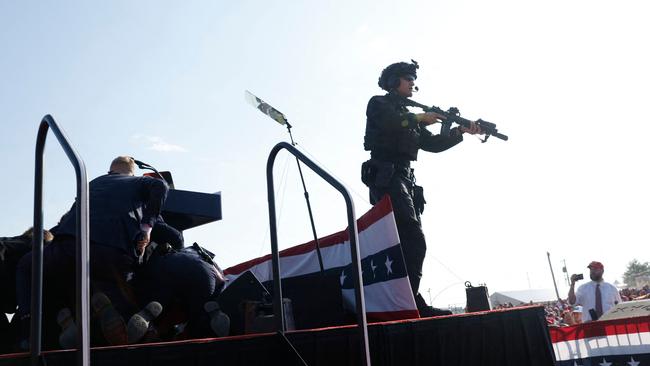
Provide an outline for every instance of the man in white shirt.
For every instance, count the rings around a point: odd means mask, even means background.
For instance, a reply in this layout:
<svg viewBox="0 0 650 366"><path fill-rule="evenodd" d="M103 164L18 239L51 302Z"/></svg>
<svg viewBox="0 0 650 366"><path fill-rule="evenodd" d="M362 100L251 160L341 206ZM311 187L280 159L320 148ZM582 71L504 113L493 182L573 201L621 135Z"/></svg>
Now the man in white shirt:
<svg viewBox="0 0 650 366"><path fill-rule="evenodd" d="M593 260L589 265L591 281L583 284L574 292L575 282L579 280L579 275L575 274L571 276L571 283L568 296L568 300L571 305L577 304L582 306L582 321L587 322L596 320L605 313L617 304L622 302L618 289L613 285L603 280L604 267L602 263Z"/></svg>

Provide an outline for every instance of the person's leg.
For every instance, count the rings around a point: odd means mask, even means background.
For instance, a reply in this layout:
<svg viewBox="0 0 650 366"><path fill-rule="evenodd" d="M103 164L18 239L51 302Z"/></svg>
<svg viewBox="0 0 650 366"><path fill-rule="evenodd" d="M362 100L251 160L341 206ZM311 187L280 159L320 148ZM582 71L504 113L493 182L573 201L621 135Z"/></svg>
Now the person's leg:
<svg viewBox="0 0 650 366"><path fill-rule="evenodd" d="M404 175L402 175L399 183L393 184L390 191L391 199L394 203L393 205L396 222L404 256L405 263L412 291L416 304L421 316L429 316L450 315L451 311L434 308L428 305L422 296L419 292L419 288L422 275L422 271L427 249L426 241L422 229L420 216L414 204L412 184L411 180Z"/></svg>
<svg viewBox="0 0 650 366"><path fill-rule="evenodd" d="M204 304L215 297L215 293L220 283L217 279L217 274L214 266L202 259L196 251L191 248L187 248L182 251L168 254L158 259L154 264L155 273L164 282L164 286L156 286L150 281L150 287L165 287L165 291L150 289L144 290L150 294L149 301L178 301L187 319L187 325L184 331L188 336L194 338L211 336L209 315L204 309Z"/></svg>
<svg viewBox="0 0 650 366"><path fill-rule="evenodd" d="M91 244L90 253L90 264L91 290L93 293L102 292L109 298L113 306L126 320L137 311L138 305L130 282L134 275L135 263L134 257L116 248L102 245Z"/></svg>
<svg viewBox="0 0 650 366"><path fill-rule="evenodd" d="M137 342L144 338L147 342L153 339L160 338L168 340L173 331L173 327L178 319L176 301L174 295L177 286L173 284L177 279L169 273L168 268L176 253L172 252L161 256L156 255L151 257L137 272L133 282L133 291L142 310L131 317L129 321L130 342ZM152 319L156 319L153 327L150 327ZM184 318L179 321L184 323Z"/></svg>
<svg viewBox="0 0 650 366"><path fill-rule="evenodd" d="M161 257L154 258L138 276L138 294L142 296L145 302L156 301L161 302L164 309L171 308L172 303L178 302L187 320L185 332L188 336L194 338L214 336L211 330L211 317L205 309L205 303L215 299L223 285L214 265L205 260L192 248L186 248L179 252L170 253ZM167 330L161 330L164 334Z"/></svg>
<svg viewBox="0 0 650 366"><path fill-rule="evenodd" d="M378 200L384 193L390 196L399 236L405 263L414 297L418 294L419 283L422 276L422 268L426 252L426 243L419 218L414 205L412 193L412 183L409 179L410 169L406 168L402 168L397 171L391 180L389 187L383 189L371 188L371 195Z"/></svg>
<svg viewBox="0 0 650 366"><path fill-rule="evenodd" d="M90 253L91 301L91 306L105 342L111 345L128 344L127 320L138 310L138 308L129 280L133 277L135 259L122 251L115 248L91 243Z"/></svg>
<svg viewBox="0 0 650 366"><path fill-rule="evenodd" d="M74 237L63 236L56 239L51 243L45 246L43 250L43 306L41 310L45 333L51 331L55 326L54 320L57 312L61 307L66 306L67 299L69 294L67 290L74 281L75 265L74 256L76 243ZM18 307L16 314L20 323L19 328L19 342L22 343L21 348L28 345L27 341L29 337L31 316L32 251L21 258L16 269L16 291Z"/></svg>
<svg viewBox="0 0 650 366"><path fill-rule="evenodd" d="M217 279L216 269L208 263L197 257L193 261L195 268L196 279L191 287L191 291L187 292L188 323L187 327L189 335L194 338L214 336L213 332L220 336L225 334L223 330L215 331L211 325L211 315L207 311L213 312L218 309L205 309L205 305L208 301L215 300L221 285Z"/></svg>
<svg viewBox="0 0 650 366"><path fill-rule="evenodd" d="M30 308L31 304L31 286L32 256L31 251L19 261L16 270L16 292L18 309L17 309L16 316L20 319L29 317L31 310Z"/></svg>
<svg viewBox="0 0 650 366"><path fill-rule="evenodd" d="M422 276L422 271L424 260L426 253L426 242L421 227L410 222L403 223L398 223L399 233L402 243L402 248L408 276L411 284L411 288L414 296L418 295L419 286Z"/></svg>

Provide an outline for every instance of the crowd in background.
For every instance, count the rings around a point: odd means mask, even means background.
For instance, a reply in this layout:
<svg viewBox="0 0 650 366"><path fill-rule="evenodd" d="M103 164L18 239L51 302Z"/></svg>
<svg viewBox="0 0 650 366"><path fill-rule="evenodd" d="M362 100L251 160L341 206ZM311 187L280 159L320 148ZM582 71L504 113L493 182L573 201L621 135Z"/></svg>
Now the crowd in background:
<svg viewBox="0 0 650 366"><path fill-rule="evenodd" d="M646 285L639 289L628 288L623 289L619 291L622 299L624 301L639 300L646 299L650 298L650 286Z"/></svg>
<svg viewBox="0 0 650 366"><path fill-rule="evenodd" d="M567 326L579 324L582 311L582 306L573 306L569 304L567 300L557 301L544 303L545 309L546 319L549 326Z"/></svg>
<svg viewBox="0 0 650 366"><path fill-rule="evenodd" d="M493 310L507 309L517 307L510 302L507 303L503 304L498 304L492 308L494 309ZM532 302L528 305L532 305L533 304ZM523 304L519 306L523 306L525 304Z"/></svg>
<svg viewBox="0 0 650 366"><path fill-rule="evenodd" d="M567 300L546 302L534 303L532 301L528 304L522 304L515 306L510 302L503 304L499 304L493 307L494 310L513 308L513 307L529 305L544 305L546 319L549 326L569 326L581 323L582 306L571 306ZM647 285L639 289L633 288L627 288L619 290L619 292L623 301L641 300L650 298L650 286Z"/></svg>

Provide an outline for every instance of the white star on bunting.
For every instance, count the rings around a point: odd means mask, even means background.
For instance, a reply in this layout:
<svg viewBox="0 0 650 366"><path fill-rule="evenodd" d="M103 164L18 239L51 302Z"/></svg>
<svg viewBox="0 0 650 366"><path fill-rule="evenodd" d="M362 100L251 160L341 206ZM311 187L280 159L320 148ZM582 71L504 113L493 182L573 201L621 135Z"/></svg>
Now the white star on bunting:
<svg viewBox="0 0 650 366"><path fill-rule="evenodd" d="M640 363L641 362L635 361L633 357L631 357L631 361L627 362L629 366L638 366Z"/></svg>
<svg viewBox="0 0 650 366"><path fill-rule="evenodd" d="M611 362L607 362L603 357L603 362L598 365L603 366L611 366L612 364Z"/></svg>
<svg viewBox="0 0 650 366"><path fill-rule="evenodd" d="M393 261L387 256L386 262L385 263L387 270L387 274L389 274L393 273L392 269L392 265Z"/></svg>

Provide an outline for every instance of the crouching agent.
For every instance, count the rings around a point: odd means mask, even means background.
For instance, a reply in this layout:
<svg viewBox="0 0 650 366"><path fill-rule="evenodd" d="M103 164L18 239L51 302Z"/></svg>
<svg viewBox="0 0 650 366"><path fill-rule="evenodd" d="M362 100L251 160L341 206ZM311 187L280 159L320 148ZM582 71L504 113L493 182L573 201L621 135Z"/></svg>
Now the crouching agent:
<svg viewBox="0 0 650 366"><path fill-rule="evenodd" d="M108 173L92 180L89 184L89 211L90 228L89 259L92 320L101 331L94 343L114 345L138 342L146 333L149 320L159 315L162 310L159 303L151 303L139 312L131 286L131 279L141 257L149 242L152 228L160 214L168 189L164 181L148 177L134 177L135 165L133 158L121 156L113 160ZM76 227L76 202L52 231L55 237L53 242L43 249L44 302L56 298L68 299L67 305L55 315L43 313L43 320L54 317L63 329L58 340L62 347L71 348L76 346L76 329L71 313L75 279ZM17 315L21 322L21 348L28 348L30 312L31 255L27 255L19 262L16 282L18 309Z"/></svg>
<svg viewBox="0 0 650 366"><path fill-rule="evenodd" d="M164 310L160 317L154 321L155 327L151 327L144 341L163 341L187 338L200 338L229 335L230 321L227 315L220 311L216 300L225 283L225 278L217 264L212 259L214 255L197 244L176 251L168 244L160 245L152 242L147 251L144 265L135 273L135 288L142 305L154 302L161 304Z"/></svg>

